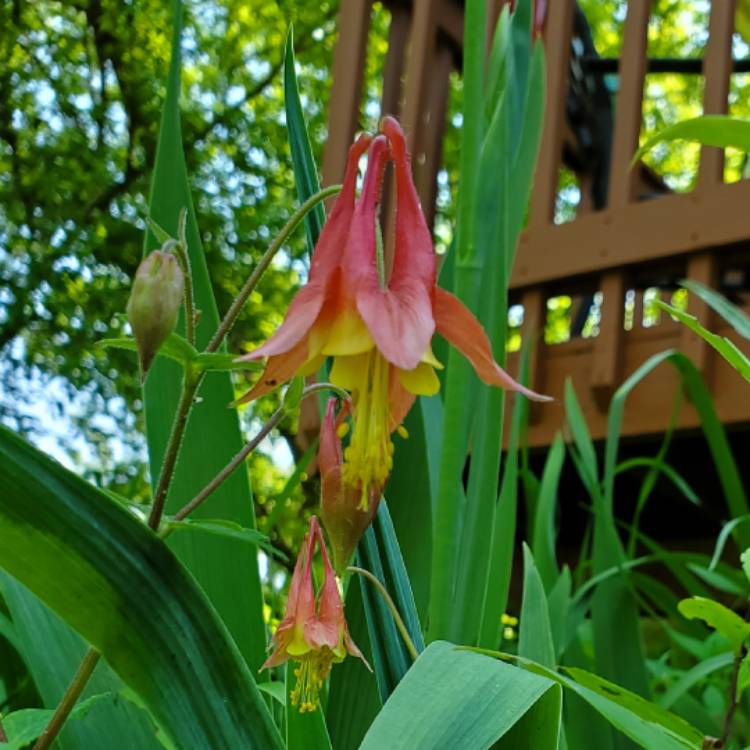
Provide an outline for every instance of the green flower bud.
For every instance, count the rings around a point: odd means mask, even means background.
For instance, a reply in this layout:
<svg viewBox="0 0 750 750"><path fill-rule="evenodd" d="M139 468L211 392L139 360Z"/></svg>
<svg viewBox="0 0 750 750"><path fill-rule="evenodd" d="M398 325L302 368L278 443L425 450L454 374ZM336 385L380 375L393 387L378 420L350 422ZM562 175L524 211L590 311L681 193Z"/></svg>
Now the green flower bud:
<svg viewBox="0 0 750 750"><path fill-rule="evenodd" d="M138 350L143 380L159 348L175 327L181 304L184 291L184 276L177 259L173 254L161 251L152 251L141 263L137 270L133 283L127 307L127 315L131 326Z"/></svg>

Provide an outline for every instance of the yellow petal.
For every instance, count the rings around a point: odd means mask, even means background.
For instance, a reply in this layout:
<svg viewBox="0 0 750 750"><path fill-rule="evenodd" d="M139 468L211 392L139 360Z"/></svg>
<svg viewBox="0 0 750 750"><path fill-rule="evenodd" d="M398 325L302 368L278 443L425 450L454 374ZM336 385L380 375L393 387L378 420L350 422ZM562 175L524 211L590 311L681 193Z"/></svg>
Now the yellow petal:
<svg viewBox="0 0 750 750"><path fill-rule="evenodd" d="M333 384L347 390L359 389L363 377L367 372L368 355L364 354L350 356L338 356L334 357L333 363L330 374L330 379Z"/></svg>
<svg viewBox="0 0 750 750"><path fill-rule="evenodd" d="M356 310L349 308L345 308L336 315L328 329L326 338L322 348L322 353L331 356L349 356L363 353L369 351L374 345L373 340L363 320Z"/></svg>
<svg viewBox="0 0 750 750"><path fill-rule="evenodd" d="M432 365L422 362L413 370L404 370L398 369L398 376L401 383L408 391L416 395L431 396L437 394L440 388L440 382L436 374Z"/></svg>
<svg viewBox="0 0 750 750"><path fill-rule="evenodd" d="M310 358L297 370L296 375L304 377L316 373L320 368L326 359L325 355L319 354L321 355L314 356Z"/></svg>
<svg viewBox="0 0 750 750"><path fill-rule="evenodd" d="M421 358L421 362L430 365L435 368L439 369L443 369L443 365L435 356L430 345L429 344L427 349Z"/></svg>

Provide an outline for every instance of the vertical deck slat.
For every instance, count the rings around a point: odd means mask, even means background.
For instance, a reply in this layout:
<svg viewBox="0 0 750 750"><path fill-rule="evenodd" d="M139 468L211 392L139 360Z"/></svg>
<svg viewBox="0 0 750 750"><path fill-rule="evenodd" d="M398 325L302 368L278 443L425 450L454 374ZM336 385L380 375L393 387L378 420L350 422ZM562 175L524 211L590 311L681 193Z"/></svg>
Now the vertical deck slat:
<svg viewBox="0 0 750 750"><path fill-rule="evenodd" d="M609 188L609 207L614 211L632 200L634 170L630 169L630 162L637 148L641 128L643 89L646 71L647 33L652 0L629 0L624 30L623 48L619 64L619 87L616 100L616 117L613 142Z"/></svg>
<svg viewBox="0 0 750 750"><path fill-rule="evenodd" d="M603 294L599 332L594 342L591 382L594 397L598 407L606 412L613 391L620 382L624 345L624 327L623 323L625 286L623 271L615 270L603 274L601 281L601 290Z"/></svg>
<svg viewBox="0 0 750 750"><path fill-rule="evenodd" d="M400 112L402 74L409 34L410 24L410 12L404 5L394 5L391 10L391 16L388 39L388 48L384 67L383 80L383 90L381 104L381 115L389 114L396 115Z"/></svg>
<svg viewBox="0 0 750 750"><path fill-rule="evenodd" d="M339 36L335 48L332 75L333 83L330 96L328 138L324 152L323 167L323 184L332 184L340 181L344 174L348 149L358 128L358 121L362 90L364 65L367 48L367 36L369 31L372 0L347 0L341 3L338 19Z"/></svg>
<svg viewBox="0 0 750 750"><path fill-rule="evenodd" d="M558 0L550 4L544 32L545 39L547 83L545 113L542 139L532 192L529 222L531 232L537 227L544 226L552 222L554 215L558 178L562 153L562 137L565 121L565 103L567 94L571 39L573 19L573 0Z"/></svg>
<svg viewBox="0 0 750 750"><path fill-rule="evenodd" d="M732 63L732 40L736 0L714 0L711 4L711 12L709 30L709 38L704 60L704 84L703 109L704 114L723 114L727 113L729 88ZM709 147L702 147L698 183L699 188L710 187L723 182L724 166L724 149Z"/></svg>
<svg viewBox="0 0 750 750"><path fill-rule="evenodd" d="M546 348L543 337L546 320L546 297L540 287L533 287L524 291L521 297L521 302L524 312L521 334L522 338L522 345L529 347L529 387L542 394L545 388L544 375L544 354ZM532 403L530 407L529 420L532 424L538 422L541 417L540 405Z"/></svg>

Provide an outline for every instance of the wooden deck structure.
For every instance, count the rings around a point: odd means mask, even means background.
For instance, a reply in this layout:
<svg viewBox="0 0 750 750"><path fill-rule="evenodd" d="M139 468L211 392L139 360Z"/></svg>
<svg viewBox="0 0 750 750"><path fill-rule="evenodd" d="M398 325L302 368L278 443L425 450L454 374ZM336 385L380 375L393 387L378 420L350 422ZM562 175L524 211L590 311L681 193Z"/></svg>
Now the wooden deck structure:
<svg viewBox="0 0 750 750"><path fill-rule="evenodd" d="M644 81L647 70L647 33L652 0L629 0L620 63L606 206L597 211L585 194L587 175L579 175L583 195L575 220L556 225L554 215L564 148L574 148L566 115L574 0L550 1L543 35L547 54L547 100L543 138L531 201L528 227L521 236L511 284L511 299L524 305L524 335L532 344L533 388L557 397L554 405L533 409L529 435L530 445L547 445L563 422L562 394L565 378L570 376L595 439L606 433L607 406L613 392L648 356L671 346L688 354L704 375L712 391L720 418L729 425L750 422L750 400L746 383L690 331L669 319L647 328L642 325L643 291L687 277L718 287L728 273L750 268L750 179L728 184L724 180L724 153L716 148L702 148L697 183L691 192L653 196L646 171L628 168L641 132ZM409 136L416 183L428 220L433 218L451 71L460 67L463 17L462 4L454 0L383 0L391 15L381 111L399 116ZM334 60L329 132L323 170L326 182L338 181L343 174L346 151L358 127L372 0L342 0L338 25L340 34ZM736 0L712 0L709 33L703 64L703 112L714 114L727 112ZM668 365L656 369L632 394L625 414L624 435L639 436L664 430L672 412L679 377ZM602 294L598 335L551 345L543 341L548 299L560 294L589 296L597 291ZM692 296L688 309L715 331L733 338L733 331ZM697 413L686 403L679 414L678 427L697 426ZM628 331L624 325L625 297L635 301L634 325ZM503 4L501 0L488 3L493 21ZM750 308L747 288L740 302ZM508 369L515 371L516 363L511 355Z"/></svg>

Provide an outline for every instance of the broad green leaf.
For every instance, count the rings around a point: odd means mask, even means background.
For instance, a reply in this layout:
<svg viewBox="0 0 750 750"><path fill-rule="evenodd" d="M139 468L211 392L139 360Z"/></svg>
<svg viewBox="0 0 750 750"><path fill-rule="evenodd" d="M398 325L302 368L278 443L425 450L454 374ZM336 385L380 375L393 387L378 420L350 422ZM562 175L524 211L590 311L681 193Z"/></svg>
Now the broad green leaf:
<svg viewBox="0 0 750 750"><path fill-rule="evenodd" d="M236 355L218 352L209 353L205 352L196 355L193 360L193 365L197 368L208 372L215 371L257 371L262 369L262 363L253 361L238 361Z"/></svg>
<svg viewBox="0 0 750 750"><path fill-rule="evenodd" d="M636 162L657 144L677 140L686 140L720 148L732 147L750 152L750 122L722 115L704 115L679 122L665 128L644 143L638 150L633 158L632 164Z"/></svg>
<svg viewBox="0 0 750 750"><path fill-rule="evenodd" d="M737 683L737 700L740 700L745 691L750 687L750 651L743 658L739 669Z"/></svg>
<svg viewBox="0 0 750 750"><path fill-rule="evenodd" d="M740 308L730 302L725 296L696 280L684 279L679 284L699 297L705 302L727 322L732 326L737 333L746 339L750 339L750 317Z"/></svg>
<svg viewBox="0 0 750 750"><path fill-rule="evenodd" d="M11 615L16 637L16 649L26 665L45 707L51 710L57 706L77 669L87 649L86 642L31 592L8 574L0 571L0 591ZM58 750L111 750L111 736L128 736L138 743L140 750L162 750L156 738L152 720L147 713L126 701L102 703L85 721L72 722L63 727L56 744ZM119 693L123 688L123 683L107 664L100 662L83 694L83 699L102 693Z"/></svg>
<svg viewBox="0 0 750 750"><path fill-rule="evenodd" d="M741 562L742 568L749 582L750 580L750 547L742 553L740 558Z"/></svg>
<svg viewBox="0 0 750 750"><path fill-rule="evenodd" d="M524 750L554 750L557 746L561 704L559 689L549 681L480 654L458 649L450 643L439 641L433 643L423 652L389 699L369 730L361 746L362 750L415 750L419 748L438 750L457 748L488 748L506 735L508 741L496 746ZM522 733L510 735L512 729L529 712L533 712Z"/></svg>
<svg viewBox="0 0 750 750"><path fill-rule="evenodd" d="M177 333L171 333L158 350L158 355L169 358L184 365L186 365L195 358L198 354L197 350L185 339ZM130 351L137 352L137 346L134 338L130 337L122 337L120 338L110 338L100 340L96 345L106 348L118 348Z"/></svg>
<svg viewBox="0 0 750 750"><path fill-rule="evenodd" d="M253 545L242 541L206 535L182 534L169 539L169 543L194 575L226 624L252 672L257 671L265 657L266 632L256 550ZM197 348L204 348L218 326L219 316L211 285L189 188L182 143L179 106L180 72L181 4L176 0L171 59L152 181L149 216L175 237L180 210L187 208L187 242L194 283L196 307L202 312L196 329ZM174 513L207 484L243 446L236 410L226 408L235 396L228 372L209 372L204 379L191 413L167 499L167 513ZM152 366L144 391L146 426L152 487L159 476L181 389L181 372L177 365L163 358ZM247 528L254 527L252 496L246 471L235 471L194 514L193 518L223 518ZM158 243L150 231L143 247L146 253ZM182 322L177 330L185 330Z"/></svg>
<svg viewBox="0 0 750 750"><path fill-rule="evenodd" d="M725 636L735 652L739 651L750 635L750 624L734 612L722 604L713 600L702 597L694 597L680 601L678 608L680 613L688 619L700 619L707 623L710 627Z"/></svg>
<svg viewBox="0 0 750 750"><path fill-rule="evenodd" d="M696 317L682 311L659 300L655 300L656 305L685 325L691 330L702 338L724 358L746 381L750 382L750 360L731 340L708 331L698 322Z"/></svg>
<svg viewBox="0 0 750 750"><path fill-rule="evenodd" d="M547 667L554 668L556 663L550 618L544 584L535 564L533 556L528 546L524 543L523 547L524 567L524 575L523 594L520 621L519 648L519 656L538 662Z"/></svg>
<svg viewBox="0 0 750 750"><path fill-rule="evenodd" d="M703 743L703 734L684 720L636 694L585 670L574 668L564 668L563 673L557 672L535 662L512 655L495 653L497 657L516 662L525 669L555 682L572 691L589 704L625 735L647 750L701 750Z"/></svg>
<svg viewBox="0 0 750 750"><path fill-rule="evenodd" d="M54 709L21 709L3 717L3 728L8 738L8 744L1 743L3 750L21 750L40 736L44 731L54 713ZM113 693L99 693L79 702L72 710L68 720L74 721L84 718L92 708L103 701L112 701L117 699Z"/></svg>
<svg viewBox="0 0 750 750"><path fill-rule="evenodd" d="M225 628L201 590L162 541L127 510L8 431L0 427L0 476L5 490L0 495L0 565L41 598L104 655L108 663L139 696L178 747L280 747L279 737L250 673ZM133 733L134 741L143 746L141 738Z"/></svg>
<svg viewBox="0 0 750 750"><path fill-rule="evenodd" d="M221 519L205 519L193 520L189 519L181 520L167 519L165 526L171 531L182 532L189 531L200 532L251 543L260 547L270 554L285 560L286 556L272 545L268 537L255 529L246 528L234 522Z"/></svg>

